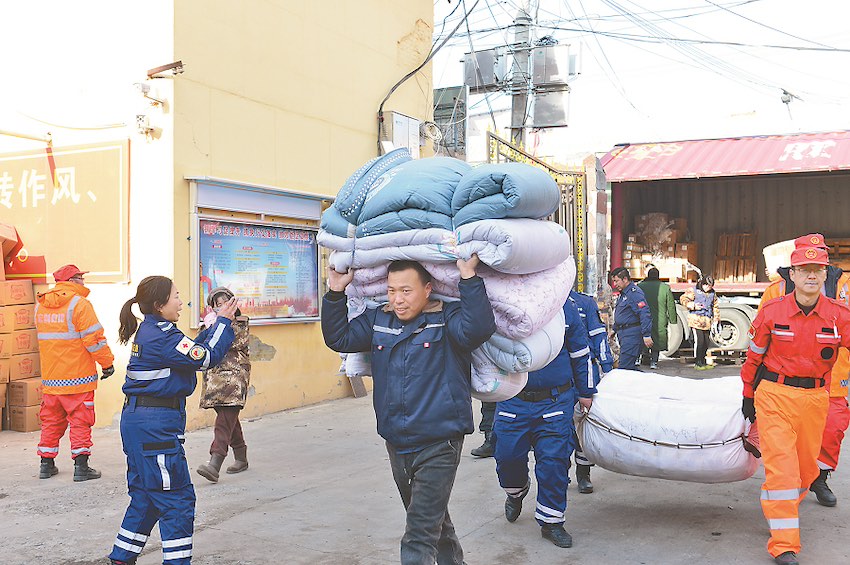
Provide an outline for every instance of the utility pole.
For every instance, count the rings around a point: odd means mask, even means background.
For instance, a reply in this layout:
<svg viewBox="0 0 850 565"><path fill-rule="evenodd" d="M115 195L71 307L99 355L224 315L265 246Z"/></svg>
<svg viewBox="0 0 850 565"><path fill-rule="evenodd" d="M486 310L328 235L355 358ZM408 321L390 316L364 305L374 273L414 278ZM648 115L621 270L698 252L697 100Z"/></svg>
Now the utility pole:
<svg viewBox="0 0 850 565"><path fill-rule="evenodd" d="M528 6L527 1L524 7L519 10L514 21L514 46L511 88L512 103L511 120L511 140L514 145L525 147L525 125L529 93L529 77L530 29L533 21L527 10Z"/></svg>

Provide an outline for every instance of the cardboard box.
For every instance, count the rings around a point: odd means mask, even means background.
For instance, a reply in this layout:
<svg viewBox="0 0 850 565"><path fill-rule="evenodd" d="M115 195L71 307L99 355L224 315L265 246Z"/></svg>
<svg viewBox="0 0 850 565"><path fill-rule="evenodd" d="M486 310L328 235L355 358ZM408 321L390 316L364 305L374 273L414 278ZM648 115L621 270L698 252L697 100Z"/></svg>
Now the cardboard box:
<svg viewBox="0 0 850 565"><path fill-rule="evenodd" d="M5 383L9 382L10 378L10 359L0 359L0 383Z"/></svg>
<svg viewBox="0 0 850 565"><path fill-rule="evenodd" d="M12 280L0 282L0 306L24 304L33 304L35 300L32 281L28 280Z"/></svg>
<svg viewBox="0 0 850 565"><path fill-rule="evenodd" d="M687 222L687 218L673 218L672 222L673 222L672 228L678 230L681 234L685 234L688 229Z"/></svg>
<svg viewBox="0 0 850 565"><path fill-rule="evenodd" d="M9 411L10 429L14 431L25 432L39 431L41 427L39 417L40 406L9 406L8 411Z"/></svg>
<svg viewBox="0 0 850 565"><path fill-rule="evenodd" d="M0 222L0 262L7 263L9 259L21 249L22 243L15 227L11 225ZM0 270L0 276L4 272Z"/></svg>
<svg viewBox="0 0 850 565"><path fill-rule="evenodd" d="M36 329L14 330L11 335L12 336L11 351L12 355L38 352L38 334Z"/></svg>
<svg viewBox="0 0 850 565"><path fill-rule="evenodd" d="M693 242L689 242L687 243L680 243L676 245L676 251L675 256L676 258L686 260L695 265L698 263L698 244Z"/></svg>
<svg viewBox="0 0 850 565"><path fill-rule="evenodd" d="M40 363L40 357L38 353L30 353L26 354L14 355L7 359L0 360L0 365L5 364L9 370L9 381L17 381L41 376Z"/></svg>
<svg viewBox="0 0 850 565"><path fill-rule="evenodd" d="M12 336L11 332L6 334L0 334L0 360L10 358L12 354Z"/></svg>
<svg viewBox="0 0 850 565"><path fill-rule="evenodd" d="M36 327L35 320L35 304L22 304L24 305L4 306L0 306L0 333L10 333L15 330L34 328Z"/></svg>
<svg viewBox="0 0 850 565"><path fill-rule="evenodd" d="M15 381L3 386L7 386L7 392L10 406L33 406L40 405L42 398L42 387L40 378Z"/></svg>
<svg viewBox="0 0 850 565"><path fill-rule="evenodd" d="M630 243L635 243L637 240L637 235L635 234L628 234L627 237L627 241Z"/></svg>
<svg viewBox="0 0 850 565"><path fill-rule="evenodd" d="M6 384L0 384L0 406L5 406L6 404L7 386Z"/></svg>

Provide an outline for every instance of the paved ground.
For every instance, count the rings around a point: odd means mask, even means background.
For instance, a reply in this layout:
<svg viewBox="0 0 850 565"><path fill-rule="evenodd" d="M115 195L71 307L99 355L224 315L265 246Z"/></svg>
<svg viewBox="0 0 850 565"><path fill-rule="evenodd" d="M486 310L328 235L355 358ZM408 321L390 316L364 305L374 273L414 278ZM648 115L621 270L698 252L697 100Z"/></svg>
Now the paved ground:
<svg viewBox="0 0 850 565"><path fill-rule="evenodd" d="M195 474L198 499L193 563L205 565L284 563L288 564L363 565L398 563L398 541L403 531L404 514L391 477L384 447L376 434L370 398L342 400L261 417L245 423L251 469L211 485ZM559 549L541 538L530 507L513 525L503 519L503 495L496 480L493 459L479 460L466 456L461 464L450 508L470 565L574 563L601 564L658 564L771 563L764 549L768 532L757 501L763 472L744 482L716 485L690 484L617 475L597 468L592 473L597 492L581 496L570 486L567 528L576 540L573 549ZM42 563L85 565L104 563L128 500L118 429L97 429L92 464L104 472L103 480L74 484L66 439L58 462L60 474L49 480L37 480L36 434L0 432L0 564ZM846 525L850 517L850 472L847 467L830 481L841 500L837 508L821 508L811 495L801 506L804 563L833 564L850 562ZM192 469L205 460L212 432L207 429L187 434L186 449ZM702 377L735 373L735 367L698 373L674 360L662 361L662 372ZM149 565L161 562L156 530L138 564ZM478 435L467 438L465 452L481 441Z"/></svg>

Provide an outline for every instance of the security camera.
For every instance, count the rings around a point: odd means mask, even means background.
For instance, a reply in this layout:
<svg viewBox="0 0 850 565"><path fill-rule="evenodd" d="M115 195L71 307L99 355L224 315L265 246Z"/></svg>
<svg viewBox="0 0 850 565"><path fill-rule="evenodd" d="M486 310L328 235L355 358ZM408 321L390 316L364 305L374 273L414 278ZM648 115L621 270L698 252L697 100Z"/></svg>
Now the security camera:
<svg viewBox="0 0 850 565"><path fill-rule="evenodd" d="M147 95L150 91L150 85L149 85L145 83L134 83L134 85L139 92L144 95Z"/></svg>
<svg viewBox="0 0 850 565"><path fill-rule="evenodd" d="M136 123L139 133L143 134L147 134L151 132L154 128L151 128L148 116L144 114L136 114Z"/></svg>

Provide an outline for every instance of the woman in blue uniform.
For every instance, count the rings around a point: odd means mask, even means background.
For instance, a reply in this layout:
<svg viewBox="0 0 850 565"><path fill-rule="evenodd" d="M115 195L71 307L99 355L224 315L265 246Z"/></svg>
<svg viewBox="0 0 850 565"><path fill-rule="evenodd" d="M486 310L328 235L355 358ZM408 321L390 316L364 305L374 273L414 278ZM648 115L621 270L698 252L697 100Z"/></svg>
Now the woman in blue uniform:
<svg viewBox="0 0 850 565"><path fill-rule="evenodd" d="M175 327L183 306L177 289L168 277L151 275L140 282L135 297L125 302L120 315L119 341L124 345L135 335L123 391L126 397L120 425L123 447L128 463L128 489L131 500L118 533L110 558L113 564L133 564L142 550L155 523L159 522L164 564L187 564L191 562L195 496L183 447L186 417L184 400L196 389L196 372L217 365L224 357L235 336L230 326L237 307L235 298L229 301L220 309L216 322L192 340ZM140 325L131 308L135 302L145 318Z"/></svg>

